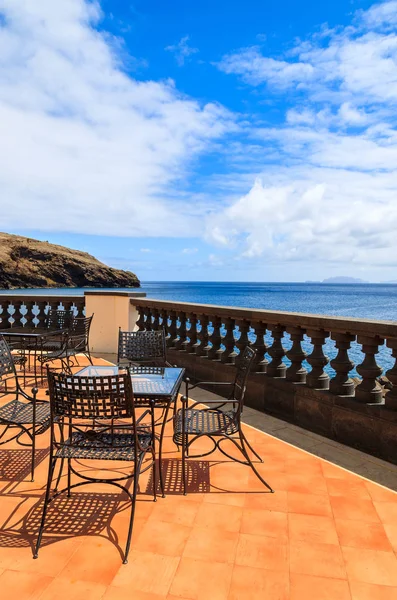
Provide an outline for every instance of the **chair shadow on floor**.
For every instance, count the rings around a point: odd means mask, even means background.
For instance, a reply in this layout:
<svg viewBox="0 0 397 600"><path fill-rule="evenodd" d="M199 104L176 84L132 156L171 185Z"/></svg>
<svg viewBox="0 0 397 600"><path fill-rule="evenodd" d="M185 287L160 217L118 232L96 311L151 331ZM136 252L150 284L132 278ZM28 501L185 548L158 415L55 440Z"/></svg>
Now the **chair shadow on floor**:
<svg viewBox="0 0 397 600"><path fill-rule="evenodd" d="M85 492L73 492L69 498L66 494L62 494L54 499L49 506L41 547L48 546L65 539L83 536L101 537L110 541L114 544L123 558L123 551L119 543L119 538L116 532L112 527L112 521L116 515L126 510L130 510L130 503L125 494ZM44 495L15 524L0 528L0 547L15 548L30 547L33 553L36 542L42 515ZM13 512L17 513L27 499L25 498Z"/></svg>

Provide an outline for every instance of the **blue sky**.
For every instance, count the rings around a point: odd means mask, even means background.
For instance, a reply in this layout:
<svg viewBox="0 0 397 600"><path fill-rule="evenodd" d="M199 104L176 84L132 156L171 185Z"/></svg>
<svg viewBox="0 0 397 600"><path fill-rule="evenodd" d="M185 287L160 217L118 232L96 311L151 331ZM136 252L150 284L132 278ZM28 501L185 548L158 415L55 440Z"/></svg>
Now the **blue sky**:
<svg viewBox="0 0 397 600"><path fill-rule="evenodd" d="M330 3L308 1L188 1L63 0L0 0L0 229L86 250L111 265L135 271L142 280L300 281L348 274L372 281L397 279L397 109L397 1L337 1Z"/></svg>

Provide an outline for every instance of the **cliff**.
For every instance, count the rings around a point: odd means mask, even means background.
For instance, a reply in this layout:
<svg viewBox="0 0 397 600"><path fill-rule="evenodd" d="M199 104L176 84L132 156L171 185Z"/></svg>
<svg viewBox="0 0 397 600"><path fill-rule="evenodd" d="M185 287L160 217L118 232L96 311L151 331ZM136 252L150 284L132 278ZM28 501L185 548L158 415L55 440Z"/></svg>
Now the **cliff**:
<svg viewBox="0 0 397 600"><path fill-rule="evenodd" d="M136 275L132 272L120 270L109 267L87 253L48 243L24 237L0 232L0 288L4 289L23 288L72 287L140 287L140 282Z"/></svg>

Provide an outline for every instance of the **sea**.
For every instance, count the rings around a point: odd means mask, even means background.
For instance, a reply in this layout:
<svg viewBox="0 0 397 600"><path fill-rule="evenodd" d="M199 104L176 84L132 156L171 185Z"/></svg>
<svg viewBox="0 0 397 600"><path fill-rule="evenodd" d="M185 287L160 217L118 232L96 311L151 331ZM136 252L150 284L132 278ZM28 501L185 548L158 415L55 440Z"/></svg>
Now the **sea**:
<svg viewBox="0 0 397 600"><path fill-rule="evenodd" d="M143 282L139 291L146 292L148 298L177 301L282 311L288 311L355 318L364 318L379 320L397 321L397 284L328 284L316 283L210 282ZM71 295L82 294L90 288L56 289L45 290L41 289L15 290L1 290L0 294L20 293L50 295ZM378 364L385 370L390 369L394 362L389 348L382 346L377 357ZM362 361L363 356L358 345L354 343L349 353L355 365ZM333 341L328 340L325 347L327 355L332 359L337 353ZM304 339L303 348L309 353L312 347L308 339ZM290 339L286 334L285 347L290 347ZM357 375L354 368L351 373ZM269 343L271 343L271 338L269 333ZM332 369L328 367L331 375Z"/></svg>

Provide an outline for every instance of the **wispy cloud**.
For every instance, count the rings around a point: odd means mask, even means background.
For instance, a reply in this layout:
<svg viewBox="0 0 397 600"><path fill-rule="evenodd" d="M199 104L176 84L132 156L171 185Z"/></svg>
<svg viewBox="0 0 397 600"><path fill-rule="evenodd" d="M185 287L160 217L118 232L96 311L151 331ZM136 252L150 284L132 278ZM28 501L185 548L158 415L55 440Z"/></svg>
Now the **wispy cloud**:
<svg viewBox="0 0 397 600"><path fill-rule="evenodd" d="M176 61L179 66L183 66L190 56L199 52L197 48L189 46L189 41L190 37L187 35L182 37L178 43L166 47L165 50L173 53Z"/></svg>
<svg viewBox="0 0 397 600"><path fill-rule="evenodd" d="M120 44L99 28L101 13L98 3L81 0L34 0L0 0L0 183L2 199L1 227L6 230L29 229L132 236L181 236L200 229L191 215L192 209L180 201L180 192L187 180L191 163L229 130L233 115L216 103L203 104L179 94L173 81L139 81L127 75L122 66L126 49L120 52Z"/></svg>
<svg viewBox="0 0 397 600"><path fill-rule="evenodd" d="M194 254L198 252L198 248L185 248L182 250L182 254Z"/></svg>
<svg viewBox="0 0 397 600"><path fill-rule="evenodd" d="M360 11L353 16L352 25L331 31L324 28L322 33L297 44L282 57L265 56L258 47L245 48L224 57L218 65L223 72L234 74L261 93L288 100L284 123L279 126L253 126L249 136L262 146L264 155L270 149L279 155L278 164L257 161L256 181L248 191L230 204L226 209L209 217L207 236L221 246L234 244L245 258L253 259L265 256L269 261L346 262L368 265L397 265L397 239L394 232L397 226L397 119L395 110L397 99L397 36L395 27L397 2L393 1L375 5L366 12Z"/></svg>

